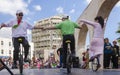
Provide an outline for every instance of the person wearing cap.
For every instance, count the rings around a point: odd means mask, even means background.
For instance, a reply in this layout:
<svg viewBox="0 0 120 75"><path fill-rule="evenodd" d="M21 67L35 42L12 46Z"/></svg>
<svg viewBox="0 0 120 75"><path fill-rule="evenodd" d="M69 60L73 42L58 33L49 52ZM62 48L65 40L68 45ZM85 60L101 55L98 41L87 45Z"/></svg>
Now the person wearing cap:
<svg viewBox="0 0 120 75"><path fill-rule="evenodd" d="M113 69L117 69L118 67L118 63L119 51L119 46L117 45L117 41L113 41L112 44L113 42L113 47L112 51L113 49L112 53L112 57Z"/></svg>
<svg viewBox="0 0 120 75"><path fill-rule="evenodd" d="M69 20L69 16L65 16L62 18L62 22L52 27L47 27L43 29L47 29L49 30L54 29L60 29L62 33L63 39L63 45L62 43L63 47L63 66L61 67L66 68L66 62L67 50L67 46L65 42L66 40L70 40L71 41L70 46L71 46L70 49L71 47L71 52L74 57L75 55L75 40L74 36L75 28L77 28L81 29L81 27L76 23Z"/></svg>
<svg viewBox="0 0 120 75"><path fill-rule="evenodd" d="M23 16L24 16L23 12L21 10L17 10L16 15L16 19L12 20L7 23L3 23L1 24L1 28L4 27L12 27L12 39L14 48L13 59L13 64L12 68L17 68L17 60L19 59L19 55L17 54L19 54L19 50L20 44L18 41L19 36L20 37L24 38L23 42L22 43L22 44L24 48L24 55L25 53L24 61L28 60L27 59L28 54L29 50L29 46L30 48L27 38L27 29L30 29L31 30L35 28L36 29L42 29L42 27L33 26L27 22L23 20Z"/></svg>

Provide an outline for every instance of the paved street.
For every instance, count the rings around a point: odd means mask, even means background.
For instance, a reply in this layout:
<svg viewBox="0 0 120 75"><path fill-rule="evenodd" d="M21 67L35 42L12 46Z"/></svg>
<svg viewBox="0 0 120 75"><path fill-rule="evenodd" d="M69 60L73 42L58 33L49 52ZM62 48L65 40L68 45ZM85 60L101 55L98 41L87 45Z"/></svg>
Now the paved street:
<svg viewBox="0 0 120 75"><path fill-rule="evenodd" d="M24 69L24 74L22 75L67 75L67 74L66 70L60 69L39 69L41 70L37 69ZM76 69L72 69L72 73L69 75L120 75L120 69L118 70L100 70L97 72L93 72L90 70ZM8 70L2 70L1 72L0 70L0 75L11 75L6 71ZM11 71L16 75L19 75L19 70L17 69L15 69Z"/></svg>

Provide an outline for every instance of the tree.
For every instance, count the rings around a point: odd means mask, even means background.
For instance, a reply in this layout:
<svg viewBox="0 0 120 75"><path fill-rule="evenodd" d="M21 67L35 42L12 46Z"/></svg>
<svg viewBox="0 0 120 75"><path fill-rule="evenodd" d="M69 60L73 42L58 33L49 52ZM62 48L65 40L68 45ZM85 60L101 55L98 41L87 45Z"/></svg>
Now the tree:
<svg viewBox="0 0 120 75"><path fill-rule="evenodd" d="M120 34L120 22L118 23L119 25L119 27L117 31L115 32L119 34ZM120 37L117 39L120 44Z"/></svg>
<svg viewBox="0 0 120 75"><path fill-rule="evenodd" d="M119 26L118 31L117 29L116 33L120 33L120 26ZM117 24L119 24L120 25L120 23Z"/></svg>

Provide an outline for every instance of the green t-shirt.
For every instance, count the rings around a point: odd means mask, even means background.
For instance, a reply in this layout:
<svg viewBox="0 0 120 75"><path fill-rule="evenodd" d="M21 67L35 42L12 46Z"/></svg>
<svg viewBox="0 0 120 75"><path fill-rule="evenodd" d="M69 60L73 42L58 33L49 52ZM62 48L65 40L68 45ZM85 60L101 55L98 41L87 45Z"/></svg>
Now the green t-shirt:
<svg viewBox="0 0 120 75"><path fill-rule="evenodd" d="M66 20L56 25L56 28L61 29L62 35L74 34L75 30L75 28L79 27L76 23L69 20Z"/></svg>

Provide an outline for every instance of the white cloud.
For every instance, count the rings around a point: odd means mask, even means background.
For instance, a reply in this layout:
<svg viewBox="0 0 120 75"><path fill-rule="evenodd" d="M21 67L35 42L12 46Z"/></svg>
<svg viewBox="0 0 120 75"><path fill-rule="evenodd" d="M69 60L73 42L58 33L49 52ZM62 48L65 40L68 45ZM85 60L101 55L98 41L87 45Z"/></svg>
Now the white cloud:
<svg viewBox="0 0 120 75"><path fill-rule="evenodd" d="M69 13L74 13L75 11L75 9L73 9L69 11L71 12Z"/></svg>
<svg viewBox="0 0 120 75"><path fill-rule="evenodd" d="M63 9L60 5L57 9L56 7L56 11L59 13L64 13Z"/></svg>
<svg viewBox="0 0 120 75"><path fill-rule="evenodd" d="M5 28L3 27L0 31L0 37L9 38L13 37L12 36L12 33L11 28Z"/></svg>
<svg viewBox="0 0 120 75"><path fill-rule="evenodd" d="M26 8L28 8L28 4L23 0L0 0L0 13L8 14L14 16L15 16L15 14L17 10L21 10L26 14L28 14L29 10Z"/></svg>
<svg viewBox="0 0 120 75"><path fill-rule="evenodd" d="M36 11L41 11L41 9L42 9L40 5L36 5L34 6L33 6Z"/></svg>
<svg viewBox="0 0 120 75"><path fill-rule="evenodd" d="M116 7L120 7L120 0L116 5Z"/></svg>
<svg viewBox="0 0 120 75"><path fill-rule="evenodd" d="M38 21L34 21L34 24L38 23L36 22Z"/></svg>
<svg viewBox="0 0 120 75"><path fill-rule="evenodd" d="M87 3L89 3L93 0L86 0Z"/></svg>

